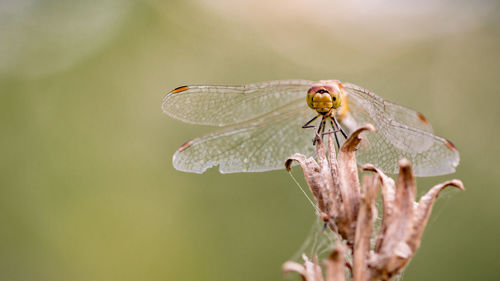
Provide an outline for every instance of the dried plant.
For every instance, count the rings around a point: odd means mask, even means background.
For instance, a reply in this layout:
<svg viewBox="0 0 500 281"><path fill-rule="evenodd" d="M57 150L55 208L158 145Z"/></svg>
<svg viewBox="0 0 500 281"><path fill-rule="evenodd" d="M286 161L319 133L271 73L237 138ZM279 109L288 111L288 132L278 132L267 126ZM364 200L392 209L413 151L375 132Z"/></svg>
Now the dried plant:
<svg viewBox="0 0 500 281"><path fill-rule="evenodd" d="M304 281L333 281L346 280L346 272L356 281L389 280L401 272L411 259L420 245L420 240L434 203L441 190L448 186L454 186L464 191L462 181L452 180L434 186L416 202L416 183L410 163L405 158L399 161L400 169L396 185L394 180L372 165L363 165L362 170L374 172L363 176L361 185L358 176L358 170L355 155L357 146L363 138L359 135L364 131L375 132L375 128L368 124L353 132L340 148L337 157L331 134L329 135L327 150L320 137L316 143L317 161L300 154L295 154L286 160L285 167L289 170L294 160L301 166L307 183L316 201L320 217L338 238L334 250L324 264L325 275L324 277L316 257L307 258L304 254L304 265L290 261L283 264L283 272L298 272ZM374 233L374 224L378 216L376 202L379 186L382 194L383 209L378 233ZM346 255L352 255L352 264L346 260ZM371 246L371 237L375 237L375 244Z"/></svg>

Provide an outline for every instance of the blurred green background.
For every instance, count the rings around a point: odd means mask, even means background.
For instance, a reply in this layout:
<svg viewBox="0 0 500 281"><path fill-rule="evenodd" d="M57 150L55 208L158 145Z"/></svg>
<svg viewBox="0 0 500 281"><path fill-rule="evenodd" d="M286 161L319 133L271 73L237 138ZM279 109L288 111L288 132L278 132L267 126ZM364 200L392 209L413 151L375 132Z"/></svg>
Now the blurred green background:
<svg viewBox="0 0 500 281"><path fill-rule="evenodd" d="M253 1L249 0L131 1L56 1L15 0L0 2L0 280L282 280L280 268L301 246L314 219L312 208L286 172L220 175L215 169L201 175L178 172L172 168L171 157L180 143L214 129L187 125L161 114L161 98L170 90L183 84L236 84L281 79L337 79L361 85L392 101L420 110L433 124L436 133L452 140L461 151L461 164L454 175L419 180L420 192L445 179L458 178L465 182L466 193L448 192L437 204L423 238L422 246L404 275L404 280L499 280L500 190L498 177L500 102L500 8L495 1L364 1Z"/></svg>

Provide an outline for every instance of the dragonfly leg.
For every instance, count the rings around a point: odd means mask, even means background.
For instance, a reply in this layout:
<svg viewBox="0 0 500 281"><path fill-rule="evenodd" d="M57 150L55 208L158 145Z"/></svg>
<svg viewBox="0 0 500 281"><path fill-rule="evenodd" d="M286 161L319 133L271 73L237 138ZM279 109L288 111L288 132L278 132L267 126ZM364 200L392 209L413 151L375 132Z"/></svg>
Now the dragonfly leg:
<svg viewBox="0 0 500 281"><path fill-rule="evenodd" d="M331 118L334 122L336 126L340 131L344 137L346 139L347 139L347 135L342 128L336 119L335 116L332 115Z"/></svg>
<svg viewBox="0 0 500 281"><path fill-rule="evenodd" d="M331 118L337 127L340 132L341 132L345 139L347 139L347 135L342 128L334 116L332 114ZM338 143L337 136L335 135L337 141L337 145ZM354 150L356 151L359 149L357 148ZM333 127L333 124L332 125Z"/></svg>
<svg viewBox="0 0 500 281"><path fill-rule="evenodd" d="M315 145L318 140L318 138L322 137L325 129L326 118L323 115L323 117L318 128L316 136L313 141L313 145Z"/></svg>
<svg viewBox="0 0 500 281"><path fill-rule="evenodd" d="M332 127L336 142L338 149L340 149L340 144L337 136L337 132L339 131L335 126L333 122L332 118L330 118L330 122Z"/></svg>
<svg viewBox="0 0 500 281"><path fill-rule="evenodd" d="M325 135L326 123L326 118L323 118L321 122L322 123L321 125L322 127L320 136L323 137Z"/></svg>
<svg viewBox="0 0 500 281"><path fill-rule="evenodd" d="M305 123L302 127L303 128L315 128L315 126L314 125L310 125L311 123L317 119L320 115L316 115L315 117Z"/></svg>

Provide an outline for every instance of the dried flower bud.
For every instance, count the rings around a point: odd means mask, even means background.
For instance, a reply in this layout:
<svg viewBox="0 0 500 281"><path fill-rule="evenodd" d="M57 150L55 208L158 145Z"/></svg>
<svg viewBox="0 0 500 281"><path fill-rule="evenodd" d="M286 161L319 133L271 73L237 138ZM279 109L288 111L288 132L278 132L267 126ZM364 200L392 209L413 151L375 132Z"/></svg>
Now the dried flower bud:
<svg viewBox="0 0 500 281"><path fill-rule="evenodd" d="M354 281L388 280L400 273L409 262L419 247L422 234L431 212L433 204L440 191L449 185L464 190L462 182L458 180L447 181L432 188L416 202L416 183L410 163L405 158L399 161L400 169L397 184L389 177L372 165L364 165L362 170L375 172L364 176L360 187L355 153L357 145L361 142L360 133L364 131L375 131L374 127L369 124L354 131L340 148L337 157L331 134L328 139L328 152L320 137L316 145L318 161L300 154L295 154L286 160L285 166L289 170L293 161L297 161L303 170L305 178L320 211L320 218L328 223L329 227L340 236L343 241L337 241L335 248L326 263L326 281L345 280L345 269L350 269ZM297 271L305 281L322 280L321 270L315 258L311 261L304 256L305 264L303 265L293 262L286 262L283 267L284 272ZM379 184L382 195L383 208L382 223L377 234L374 247L370 247L370 239L373 235L374 223L377 218L376 200ZM354 258L352 267L346 263L345 255L349 254L349 249Z"/></svg>

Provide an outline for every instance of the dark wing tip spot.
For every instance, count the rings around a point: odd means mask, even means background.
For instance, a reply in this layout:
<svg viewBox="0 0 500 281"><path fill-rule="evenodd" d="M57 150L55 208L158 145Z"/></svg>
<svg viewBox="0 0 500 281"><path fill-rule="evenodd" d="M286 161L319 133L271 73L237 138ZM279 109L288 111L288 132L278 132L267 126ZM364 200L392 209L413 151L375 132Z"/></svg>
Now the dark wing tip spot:
<svg viewBox="0 0 500 281"><path fill-rule="evenodd" d="M185 91L189 89L189 87L185 85L183 86L178 87L171 91L171 93L177 93Z"/></svg>
<svg viewBox="0 0 500 281"><path fill-rule="evenodd" d="M425 124L428 124L428 121L424 115L418 112L417 111L417 116L419 120Z"/></svg>
<svg viewBox="0 0 500 281"><path fill-rule="evenodd" d="M186 142L178 148L177 151L180 152L188 148L192 145L193 141L191 140Z"/></svg>
<svg viewBox="0 0 500 281"><path fill-rule="evenodd" d="M455 145L450 141L449 140L445 140L445 145L451 150L455 152L457 151L457 149Z"/></svg>

